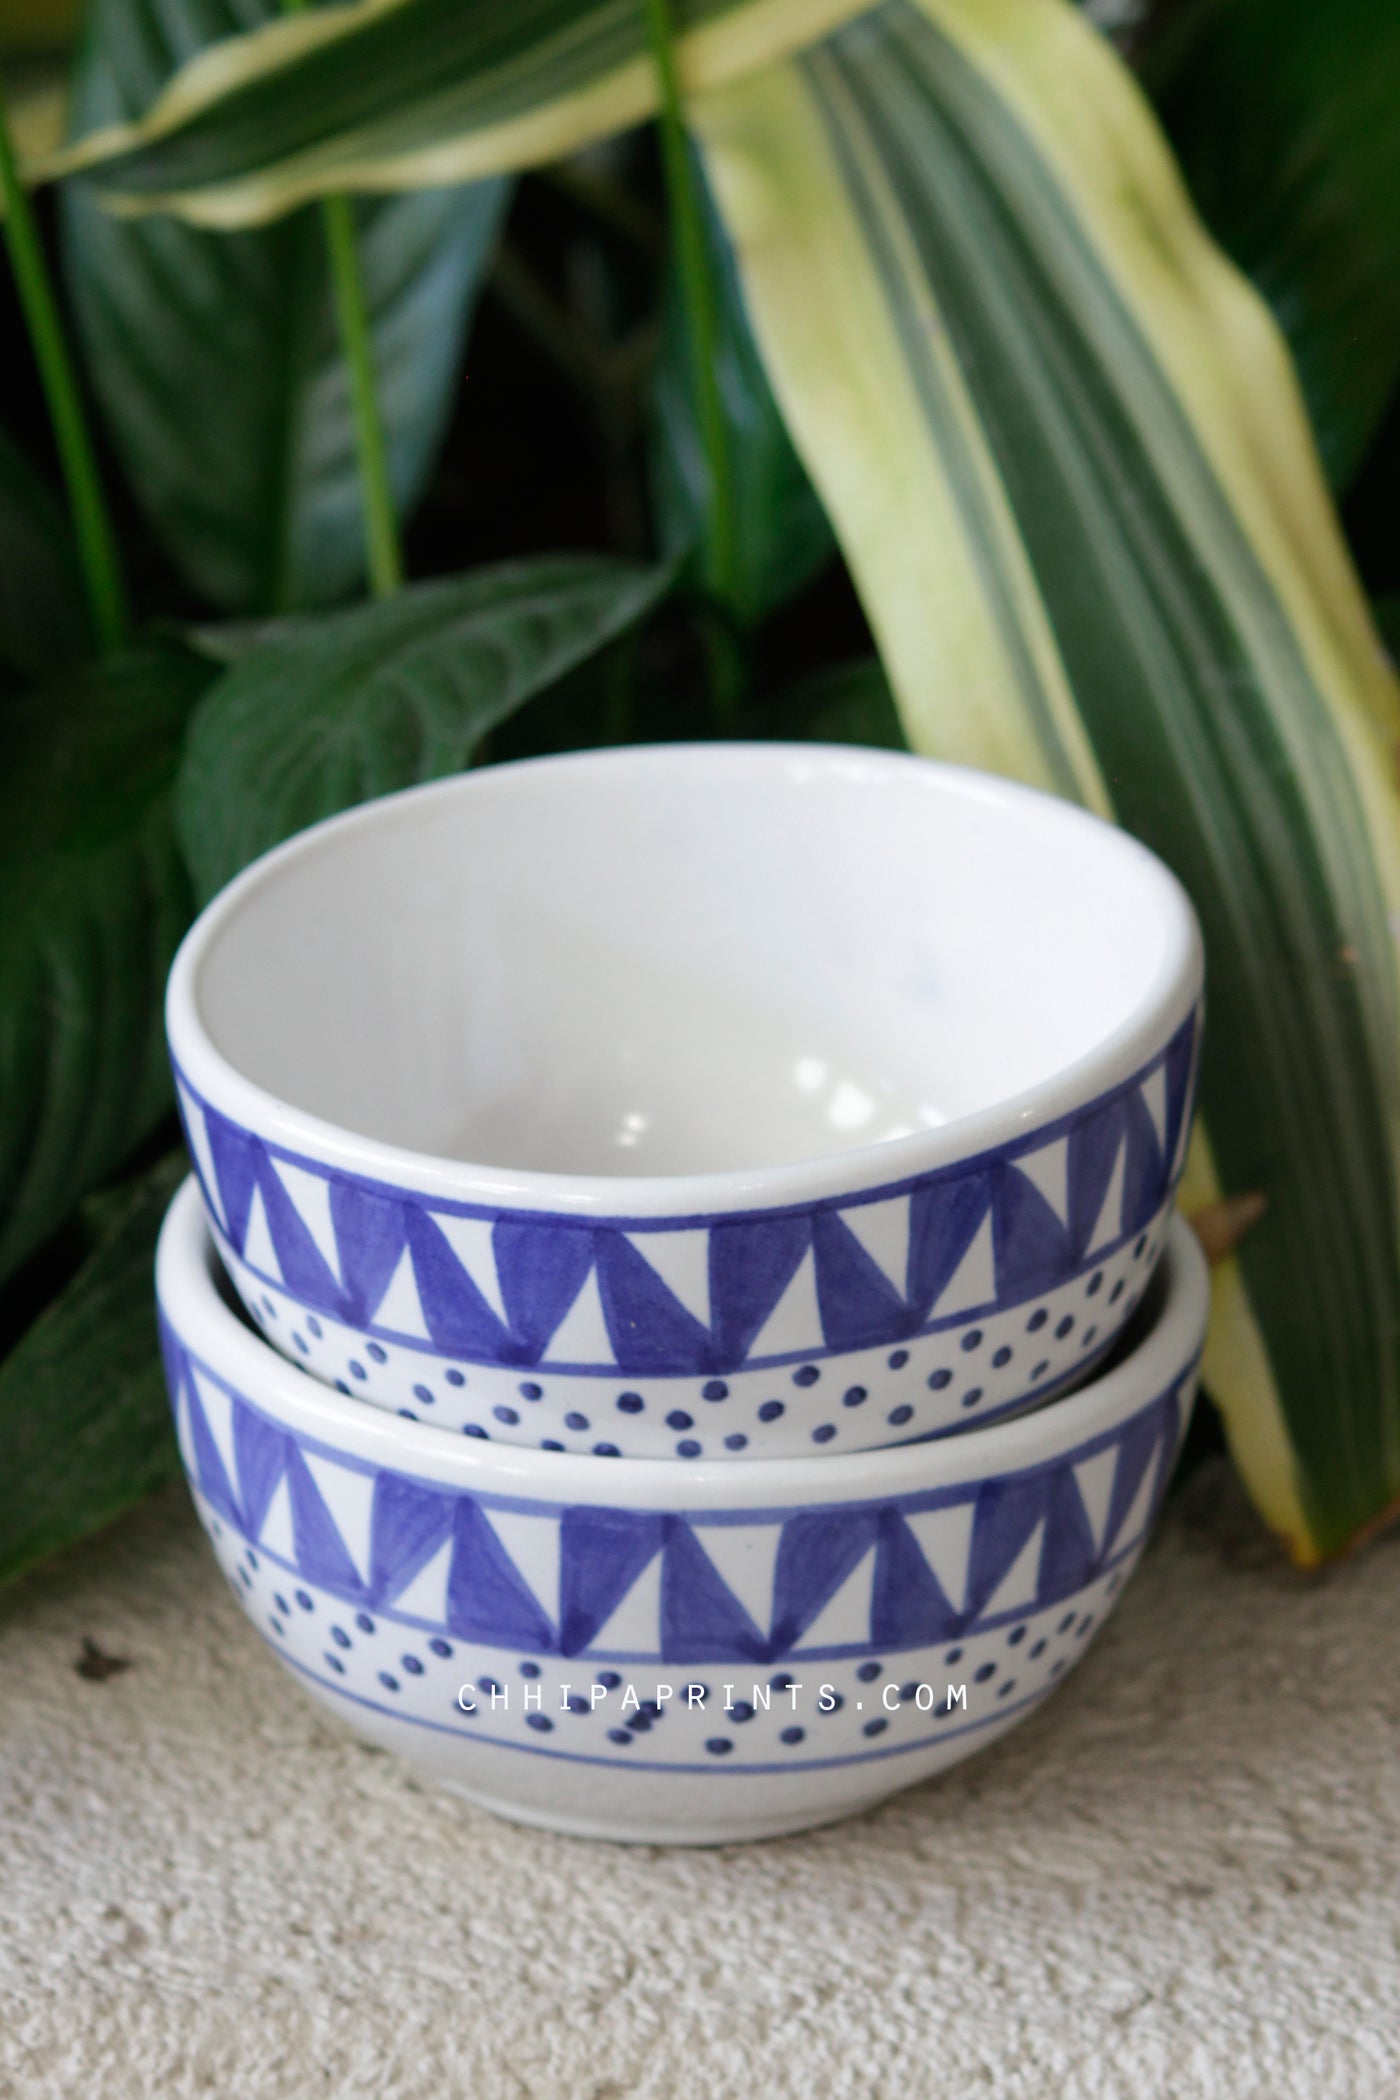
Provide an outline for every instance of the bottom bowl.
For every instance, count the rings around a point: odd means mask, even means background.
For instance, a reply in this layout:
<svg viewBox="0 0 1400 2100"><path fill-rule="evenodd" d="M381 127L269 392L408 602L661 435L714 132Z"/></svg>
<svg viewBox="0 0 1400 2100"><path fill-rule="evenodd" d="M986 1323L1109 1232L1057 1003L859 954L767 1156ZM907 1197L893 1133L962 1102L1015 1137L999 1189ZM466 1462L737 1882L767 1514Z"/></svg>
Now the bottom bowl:
<svg viewBox="0 0 1400 2100"><path fill-rule="evenodd" d="M389 1416L328 1391L282 1358L232 1311L192 1180L176 1196L161 1237L156 1271L168 1381L194 1502L237 1599L279 1659L360 1737L401 1754L423 1776L506 1816L575 1834L647 1842L713 1843L787 1833L853 1813L964 1758L1003 1734L1054 1690L1111 1611L1148 1535L1191 1409L1209 1294L1205 1263L1187 1227L1175 1222L1155 1283L1113 1368L1071 1397L1005 1424L922 1445L740 1465L585 1457L479 1442Z"/></svg>

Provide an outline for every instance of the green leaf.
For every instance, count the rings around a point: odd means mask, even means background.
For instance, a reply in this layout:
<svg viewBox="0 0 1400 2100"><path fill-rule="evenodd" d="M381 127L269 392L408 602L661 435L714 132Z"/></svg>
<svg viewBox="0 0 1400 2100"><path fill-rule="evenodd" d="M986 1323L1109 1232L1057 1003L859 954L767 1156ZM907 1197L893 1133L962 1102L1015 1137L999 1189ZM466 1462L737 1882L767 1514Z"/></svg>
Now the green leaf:
<svg viewBox="0 0 1400 2100"><path fill-rule="evenodd" d="M77 1201L121 1165L170 1105L170 1087L161 1020L164 977L190 913L189 887L170 824L170 794L186 719L212 672L204 662L173 647L152 648L73 669L7 703L0 713L0 1064L0 1277L7 1275L66 1218Z"/></svg>
<svg viewBox="0 0 1400 2100"><path fill-rule="evenodd" d="M758 621L801 589L835 553L831 527L783 424L752 335L732 254L705 188L705 227L711 278L716 294L719 337L716 362L722 404L728 425L736 526L733 589L728 608L745 624ZM653 392L652 475L663 546L674 556L706 542L710 490L706 459L696 415L693 355L675 263L668 269L662 304L662 339Z"/></svg>
<svg viewBox="0 0 1400 2100"><path fill-rule="evenodd" d="M180 1467L159 1358L152 1277L156 1239L168 1200L188 1166L180 1153L104 1201L92 1220L93 1246L72 1280L33 1324L0 1366L0 1585L108 1523Z"/></svg>
<svg viewBox="0 0 1400 2100"><path fill-rule="evenodd" d="M348 377L339 339L321 219L305 210L264 231L217 237L168 219L114 220L89 190L74 186L64 196L62 222L67 283L95 389L128 479L177 567L206 600L235 612L283 610L329 604L356 589L365 574L365 534ZM396 509L406 518L424 486L460 380L466 327L508 194L503 180L431 191L358 207L359 243ZM94 0L75 82L75 118L80 127L117 120L143 108L181 59L203 46L277 14L271 0Z"/></svg>
<svg viewBox="0 0 1400 2100"><path fill-rule="evenodd" d="M301 828L365 799L461 770L490 728L641 618L666 590L672 572L604 560L558 557L482 569L460 579L415 586L386 601L316 620L286 623L277 638L239 658L208 694L192 724L177 794L177 821L201 898L209 897L252 858Z"/></svg>
<svg viewBox="0 0 1400 2100"><path fill-rule="evenodd" d="M1307 0L1190 0L1149 21L1139 65L1208 226L1269 302L1293 352L1332 486L1344 488L1359 464L1400 378L1400 15L1393 0L1334 0L1324 9Z"/></svg>
<svg viewBox="0 0 1400 2100"><path fill-rule="evenodd" d="M655 113L657 81L639 0L369 0L314 9L213 48L185 67L138 125L105 125L47 163L46 174L102 167L104 185L149 208L175 208L192 221L228 227L266 221L313 197L337 190L396 190L477 178L552 161ZM688 93L719 84L802 45L863 10L869 0L674 0L675 50L681 86Z"/></svg>
<svg viewBox="0 0 1400 2100"><path fill-rule="evenodd" d="M1321 478L1286 353L1265 308L1204 235L1149 109L1110 48L1064 0L894 0L803 58L712 98L697 112L716 195L738 249L755 329L781 404L843 543L915 748L1018 774L1109 812L1162 853L1188 884L1205 928L1211 1010L1202 1073L1206 1141L1195 1158L1193 1200L1263 1191L1268 1211L1218 1272L1206 1372L1249 1486L1301 1560L1335 1552L1400 1499L1400 1011L1395 950L1400 927L1400 691L1379 647Z"/></svg>
<svg viewBox="0 0 1400 2100"><path fill-rule="evenodd" d="M15 672L34 677L78 655L90 644L90 626L71 537L60 502L6 435L0 431L0 664Z"/></svg>

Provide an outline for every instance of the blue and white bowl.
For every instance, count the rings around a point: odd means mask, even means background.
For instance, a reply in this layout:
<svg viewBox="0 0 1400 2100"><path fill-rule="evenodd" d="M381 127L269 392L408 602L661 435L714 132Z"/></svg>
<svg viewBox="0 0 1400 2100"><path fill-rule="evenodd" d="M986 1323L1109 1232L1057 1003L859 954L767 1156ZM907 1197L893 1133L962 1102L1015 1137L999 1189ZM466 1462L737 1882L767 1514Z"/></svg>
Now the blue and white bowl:
<svg viewBox="0 0 1400 2100"><path fill-rule="evenodd" d="M987 1429L903 1449L734 1464L602 1460L458 1438L348 1401L287 1364L230 1307L192 1180L175 1199L159 1245L157 1280L170 1392L195 1505L239 1603L282 1663L359 1736L400 1754L424 1776L504 1815L576 1834L652 1842L716 1842L790 1832L859 1810L978 1751L1040 1705L1087 1649L1141 1555L1191 1411L1207 1306L1206 1266L1189 1230L1178 1222L1126 1351L1107 1373L1057 1405Z"/></svg>
<svg viewBox="0 0 1400 2100"><path fill-rule="evenodd" d="M242 1298L276 1347L346 1393L476 1437L600 1455L741 1459L845 1451L943 1434L1026 1408L1083 1378L1110 1347L1152 1269L1185 1158L1199 1049L1201 947L1191 906L1167 869L1126 835L1066 804L1000 781L890 753L747 745L618 750L489 769L372 804L308 831L247 870L199 917L172 970L167 1017L185 1127L221 1252Z"/></svg>

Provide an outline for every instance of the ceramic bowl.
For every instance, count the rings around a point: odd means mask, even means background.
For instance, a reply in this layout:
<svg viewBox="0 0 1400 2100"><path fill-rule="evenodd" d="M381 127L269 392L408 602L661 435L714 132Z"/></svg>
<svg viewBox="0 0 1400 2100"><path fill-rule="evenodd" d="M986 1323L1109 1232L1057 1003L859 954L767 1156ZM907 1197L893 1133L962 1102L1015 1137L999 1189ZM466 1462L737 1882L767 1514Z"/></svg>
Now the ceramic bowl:
<svg viewBox="0 0 1400 2100"><path fill-rule="evenodd" d="M157 1270L169 1386L195 1504L238 1601L271 1648L315 1696L365 1739L400 1753L424 1776L508 1816L584 1836L701 1843L777 1834L833 1819L937 1772L997 1739L1052 1692L1112 1609L1148 1535L1190 1412L1208 1299L1204 1259L1179 1222L1128 1345L1116 1365L1073 1397L1014 1421L909 1448L754 1462L608 1461L464 1439L348 1401L286 1363L221 1295L216 1258L192 1181L177 1195L162 1235Z"/></svg>
<svg viewBox="0 0 1400 2100"><path fill-rule="evenodd" d="M601 1455L760 1458L920 1439L1026 1407L1082 1377L1110 1345L1155 1259L1184 1156L1194 1082L1202 958L1193 913L1175 878L1128 836L1048 796L899 754L737 744L614 751L492 768L377 802L307 832L250 868L204 912L181 949L169 983L169 1031L189 1145L232 1279L271 1341L342 1391L480 1437Z"/></svg>

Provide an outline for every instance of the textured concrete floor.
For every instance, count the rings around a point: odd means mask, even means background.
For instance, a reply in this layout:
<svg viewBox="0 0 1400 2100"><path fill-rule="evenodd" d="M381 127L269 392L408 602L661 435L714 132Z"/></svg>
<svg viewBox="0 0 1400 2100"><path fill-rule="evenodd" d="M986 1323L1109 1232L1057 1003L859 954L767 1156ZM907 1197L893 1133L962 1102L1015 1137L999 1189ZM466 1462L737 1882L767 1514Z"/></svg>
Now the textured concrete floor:
<svg viewBox="0 0 1400 2100"><path fill-rule="evenodd" d="M582 2100L790 2095L1243 2096L1335 2100L1400 2094L1400 1538L1311 1583L1278 1564L1216 1461L1178 1496L1118 1615L1059 1698L988 1755L848 1826L748 1850L701 1853L595 1847L513 1828L423 1792L393 1764L338 1735L271 1662L227 1595L178 1488L0 1602L0 2095L17 2100L296 2096L568 2096ZM131 1666L99 1682L75 1670L85 1636Z"/></svg>

